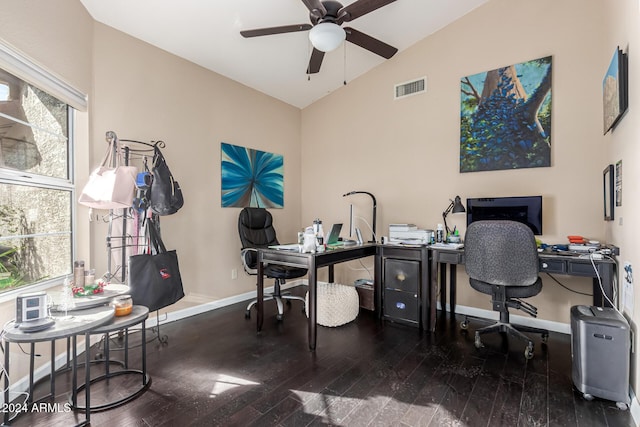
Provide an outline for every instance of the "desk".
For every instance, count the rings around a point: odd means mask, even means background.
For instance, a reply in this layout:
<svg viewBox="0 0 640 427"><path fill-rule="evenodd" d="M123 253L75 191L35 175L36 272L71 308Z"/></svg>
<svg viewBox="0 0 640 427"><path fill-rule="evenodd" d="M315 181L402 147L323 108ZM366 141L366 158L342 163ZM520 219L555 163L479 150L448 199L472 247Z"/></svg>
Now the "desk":
<svg viewBox="0 0 640 427"><path fill-rule="evenodd" d="M73 353L73 384L72 397L75 405L77 398L76 390L77 386L77 365L76 348L77 335L85 334L85 364L86 368L85 383L89 384L90 378L90 331L110 321L114 316L114 308L110 306L101 306L78 311L70 311L69 316L59 317L53 316L56 321L52 327L38 332L25 332L15 327L15 323L11 322L5 326L3 337L5 345L4 352L5 356L4 365L6 372L5 378L4 403L10 402L9 391L10 343L27 343L31 345L30 358L29 391L28 408L33 402L33 386L35 343L47 341L51 341L51 395L55 395L54 385L55 371L55 348L54 343L56 339L72 337L73 341L72 349ZM85 394L86 408L90 408L90 395L88 387ZM10 411L5 411L4 416L4 424L8 424L10 420ZM90 410L86 410L85 415L85 424L90 424Z"/></svg>
<svg viewBox="0 0 640 427"><path fill-rule="evenodd" d="M339 263L375 255L377 254L377 244L362 244L327 250L323 252L311 253L302 253L294 251L271 249L258 249L257 294L257 332L261 331L264 317L263 301L264 293L264 264L284 265L293 267L304 268L308 270L309 313L308 326L308 342L310 351L314 351L316 347L317 335L317 269L325 266L329 268L329 283L334 281L334 265Z"/></svg>
<svg viewBox="0 0 640 427"><path fill-rule="evenodd" d="M540 272L552 273L580 277L591 277L593 289L593 305L608 307L612 306L604 299L597 276L600 276L605 295L613 301L613 286L616 275L616 261L606 258L592 261L588 258L582 258L576 254L551 253L539 252ZM435 331L436 309L435 305L438 286L438 273L440 273L440 291L441 307L444 312L446 308L446 264L450 265L450 312L455 315L456 291L456 266L464 263L464 249L432 248L431 267L431 299L432 307L430 313L430 330Z"/></svg>

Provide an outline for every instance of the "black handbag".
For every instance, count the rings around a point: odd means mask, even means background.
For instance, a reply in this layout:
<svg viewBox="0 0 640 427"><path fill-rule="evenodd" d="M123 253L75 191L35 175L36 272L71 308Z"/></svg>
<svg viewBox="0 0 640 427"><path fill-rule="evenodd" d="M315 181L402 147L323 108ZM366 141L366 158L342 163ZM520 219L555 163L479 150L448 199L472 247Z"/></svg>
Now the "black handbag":
<svg viewBox="0 0 640 427"><path fill-rule="evenodd" d="M150 191L150 207L153 213L163 216L175 214L183 205L184 201L182 191L178 181L174 179L164 158L159 148L155 146L152 172L153 176Z"/></svg>
<svg viewBox="0 0 640 427"><path fill-rule="evenodd" d="M133 255L129 257L128 268L128 282L132 299L134 304L148 307L151 312L171 305L185 296L184 292L178 262L176 250L167 251L165 246L152 220L147 220L147 228L151 245L152 253Z"/></svg>

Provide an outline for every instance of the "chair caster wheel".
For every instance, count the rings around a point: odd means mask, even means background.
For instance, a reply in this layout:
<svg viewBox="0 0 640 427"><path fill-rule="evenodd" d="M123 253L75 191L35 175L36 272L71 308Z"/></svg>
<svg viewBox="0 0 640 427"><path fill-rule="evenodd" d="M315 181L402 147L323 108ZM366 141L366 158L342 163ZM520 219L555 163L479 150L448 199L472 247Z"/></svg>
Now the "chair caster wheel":
<svg viewBox="0 0 640 427"><path fill-rule="evenodd" d="M586 393L584 393L583 396L584 399L588 401L592 401L594 398L594 396L590 394Z"/></svg>
<svg viewBox="0 0 640 427"><path fill-rule="evenodd" d="M282 321L283 319L283 315L281 314L280 314L276 315L277 322L278 321Z"/></svg>
<svg viewBox="0 0 640 427"><path fill-rule="evenodd" d="M468 321L465 320L460 323L460 328L464 330L467 330L469 325Z"/></svg>
<svg viewBox="0 0 640 427"><path fill-rule="evenodd" d="M616 402L616 405L618 409L624 411L628 410L628 405L626 403L622 402Z"/></svg>
<svg viewBox="0 0 640 427"><path fill-rule="evenodd" d="M528 345L524 352L524 355L527 360L528 360L532 359L534 355L533 346L534 345Z"/></svg>
<svg viewBox="0 0 640 427"><path fill-rule="evenodd" d="M250 319L251 315L251 314L250 310L246 310L245 314L245 318L248 319Z"/></svg>
<svg viewBox="0 0 640 427"><path fill-rule="evenodd" d="M477 332L475 336L474 344L477 349L484 347L483 343L482 342L479 334Z"/></svg>
<svg viewBox="0 0 640 427"><path fill-rule="evenodd" d="M543 335L542 333L541 341L544 345L545 344L548 342L549 334L545 333Z"/></svg>

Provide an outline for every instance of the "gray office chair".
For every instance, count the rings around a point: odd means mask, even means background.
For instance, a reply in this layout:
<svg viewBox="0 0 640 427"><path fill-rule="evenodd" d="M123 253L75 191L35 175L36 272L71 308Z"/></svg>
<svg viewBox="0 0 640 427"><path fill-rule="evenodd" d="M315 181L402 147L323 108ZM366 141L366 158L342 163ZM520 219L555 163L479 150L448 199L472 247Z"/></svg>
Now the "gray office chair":
<svg viewBox="0 0 640 427"><path fill-rule="evenodd" d="M533 356L533 341L521 332L542 334L542 343L546 343L549 334L548 330L519 325L512 325L509 321L509 307L522 310L533 317L537 317L537 308L519 299L537 295L542 290L542 282L539 276L539 263L536 242L533 233L527 225L515 221L491 220L470 223L465 235L465 266L471 287L482 293L491 295L494 311L500 312L500 320L496 323L477 330L475 334L475 346L479 348L483 347L480 335L492 332L501 332L518 338L526 342L525 357L530 360ZM464 330L469 325L466 317L461 326Z"/></svg>
<svg viewBox="0 0 640 427"><path fill-rule="evenodd" d="M257 275L257 249L279 244L273 222L271 213L263 208L245 207L240 213L238 220L238 229L242 247L241 258L245 272L252 275ZM263 301L276 300L278 312L276 320L282 320L284 312L283 299L288 305L292 299L302 301L303 305L302 311L305 312L305 298L281 291L281 285L288 279L301 277L307 274L307 270L299 268L280 265L266 265L263 270L266 277L275 279L273 293L264 295ZM250 318L251 309L259 302L255 299L247 306L245 317Z"/></svg>

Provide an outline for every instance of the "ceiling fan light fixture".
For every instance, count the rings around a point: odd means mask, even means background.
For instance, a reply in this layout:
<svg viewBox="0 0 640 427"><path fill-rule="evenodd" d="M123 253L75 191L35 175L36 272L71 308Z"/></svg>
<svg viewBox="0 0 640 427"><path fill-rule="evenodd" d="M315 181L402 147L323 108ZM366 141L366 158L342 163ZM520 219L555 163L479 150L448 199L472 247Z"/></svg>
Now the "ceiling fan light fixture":
<svg viewBox="0 0 640 427"><path fill-rule="evenodd" d="M309 39L314 48L323 52L329 52L334 50L340 46L344 41L346 37L346 33L342 27L332 22L324 22L316 25L309 31Z"/></svg>

